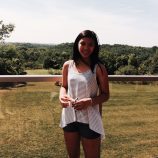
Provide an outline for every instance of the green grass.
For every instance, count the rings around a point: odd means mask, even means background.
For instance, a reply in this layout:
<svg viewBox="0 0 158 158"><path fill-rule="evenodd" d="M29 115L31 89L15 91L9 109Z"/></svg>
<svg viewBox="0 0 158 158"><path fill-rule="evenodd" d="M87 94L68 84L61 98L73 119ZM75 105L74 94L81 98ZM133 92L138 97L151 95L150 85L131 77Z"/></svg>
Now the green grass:
<svg viewBox="0 0 158 158"><path fill-rule="evenodd" d="M143 85L111 84L111 98L108 103L104 107L104 113L103 118L106 131L106 139L104 145L103 143L104 153L105 157L116 158L133 157L144 158L153 157L158 154L158 125L157 127L158 121L158 89L156 85Z"/></svg>
<svg viewBox="0 0 158 158"><path fill-rule="evenodd" d="M28 75L50 75L48 74L56 75L60 75L61 74L61 70L57 69L51 69L51 68L48 70L44 69L40 69L26 70L26 71Z"/></svg>
<svg viewBox="0 0 158 158"><path fill-rule="evenodd" d="M49 71L45 69L37 69L33 70L26 70L27 74L30 75L48 75L49 73Z"/></svg>
<svg viewBox="0 0 158 158"><path fill-rule="evenodd" d="M54 83L28 83L27 87L16 88L9 90L0 90L0 109L1 107L0 116L0 157L8 158L12 157L25 158L34 158L32 157L41 158L67 158L64 142L63 133L59 126L61 109L58 99L59 87L55 86ZM149 85L116 84L110 84L110 89L111 95L110 99L103 107L103 120L106 136L102 143L101 158L152 158L157 156L158 154L158 86L153 84Z"/></svg>

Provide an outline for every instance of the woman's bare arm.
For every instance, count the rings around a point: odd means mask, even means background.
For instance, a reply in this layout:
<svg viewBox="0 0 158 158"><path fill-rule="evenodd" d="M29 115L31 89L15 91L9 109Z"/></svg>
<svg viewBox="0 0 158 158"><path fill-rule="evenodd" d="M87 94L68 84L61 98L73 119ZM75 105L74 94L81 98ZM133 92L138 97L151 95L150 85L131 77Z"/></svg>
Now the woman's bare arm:
<svg viewBox="0 0 158 158"><path fill-rule="evenodd" d="M71 99L67 94L68 82L67 81L68 75L68 71L69 61L68 61L63 64L62 73L62 85L60 89L59 99L62 106L63 107L67 107L69 105L69 101L71 101Z"/></svg>
<svg viewBox="0 0 158 158"><path fill-rule="evenodd" d="M109 86L108 75L105 67L103 66L105 65L100 64L100 66L97 66L97 68L96 73L99 84L99 89L100 91L98 96L92 98L92 105L100 104L108 100L110 95L109 94Z"/></svg>

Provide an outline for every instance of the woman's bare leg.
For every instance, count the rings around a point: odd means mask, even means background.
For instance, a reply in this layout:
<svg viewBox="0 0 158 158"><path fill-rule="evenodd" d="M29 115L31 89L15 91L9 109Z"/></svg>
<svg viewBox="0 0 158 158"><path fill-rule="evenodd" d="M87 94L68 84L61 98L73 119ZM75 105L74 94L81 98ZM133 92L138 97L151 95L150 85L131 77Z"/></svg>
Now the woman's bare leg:
<svg viewBox="0 0 158 158"><path fill-rule="evenodd" d="M66 147L68 152L69 158L79 158L80 156L80 136L78 132L65 132L64 130L64 135Z"/></svg>
<svg viewBox="0 0 158 158"><path fill-rule="evenodd" d="M101 138L99 137L100 138L92 139L88 139L84 138L80 139L82 140L83 149L85 154L85 158L100 158L100 150L101 142Z"/></svg>

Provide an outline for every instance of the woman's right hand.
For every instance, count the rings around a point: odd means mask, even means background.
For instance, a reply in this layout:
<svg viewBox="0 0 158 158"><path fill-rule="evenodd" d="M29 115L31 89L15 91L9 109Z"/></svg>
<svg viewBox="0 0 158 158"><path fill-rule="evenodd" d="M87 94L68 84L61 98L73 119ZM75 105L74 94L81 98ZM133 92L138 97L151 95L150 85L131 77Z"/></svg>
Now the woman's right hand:
<svg viewBox="0 0 158 158"><path fill-rule="evenodd" d="M59 99L62 106L64 108L68 107L71 101L72 101L72 97L71 99L68 95L64 95L59 98Z"/></svg>

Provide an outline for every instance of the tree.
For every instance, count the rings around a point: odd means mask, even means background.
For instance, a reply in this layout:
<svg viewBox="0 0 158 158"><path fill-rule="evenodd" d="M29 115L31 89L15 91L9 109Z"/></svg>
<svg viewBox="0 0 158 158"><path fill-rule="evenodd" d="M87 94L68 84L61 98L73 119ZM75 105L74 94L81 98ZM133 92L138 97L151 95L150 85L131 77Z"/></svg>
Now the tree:
<svg viewBox="0 0 158 158"><path fill-rule="evenodd" d="M14 75L25 74L23 64L21 60L21 57L17 50L15 46L10 44L4 44L6 45L1 44L0 47L0 75ZM1 19L0 21L0 42L4 42L5 38L6 38L10 37L10 33L14 30L14 25L12 24L5 25Z"/></svg>
<svg viewBox="0 0 158 158"><path fill-rule="evenodd" d="M5 38L6 38L10 37L10 33L14 30L14 25L13 24L9 24L7 25L3 24L3 22L4 21L0 20L0 42L3 42Z"/></svg>
<svg viewBox="0 0 158 158"><path fill-rule="evenodd" d="M134 66L128 65L124 66L123 66L118 69L115 73L117 74L115 75L137 75L137 71Z"/></svg>
<svg viewBox="0 0 158 158"><path fill-rule="evenodd" d="M20 56L16 50L16 48L14 46L10 45L11 46L3 47L3 50L1 47L0 58L0 75L17 75L22 74L24 73L24 69L23 64L21 61Z"/></svg>
<svg viewBox="0 0 158 158"><path fill-rule="evenodd" d="M128 56L124 54L120 54L122 55L117 55L116 59L116 63L115 66L116 64L116 69L117 69L124 66L128 65Z"/></svg>
<svg viewBox="0 0 158 158"><path fill-rule="evenodd" d="M20 57L20 55L17 51L15 47L11 45L4 45L0 47L0 75L15 75L26 74L24 70L24 67ZM12 83L14 82L8 83L10 82L4 83L6 82L2 83L4 82L0 83L0 87L9 87L7 86L11 87L16 85L19 83ZM24 84L26 83L21 83Z"/></svg>
<svg viewBox="0 0 158 158"><path fill-rule="evenodd" d="M153 57L151 61L150 68L150 72L153 74L158 74L158 50L157 50Z"/></svg>
<svg viewBox="0 0 158 158"><path fill-rule="evenodd" d="M108 74L112 75L112 73L113 75L116 70L116 58L114 54L108 51L102 51L100 55L100 58L102 62L105 66L108 72Z"/></svg>
<svg viewBox="0 0 158 158"><path fill-rule="evenodd" d="M134 66L136 69L138 66L138 62L135 54L129 54L128 57L128 65Z"/></svg>

